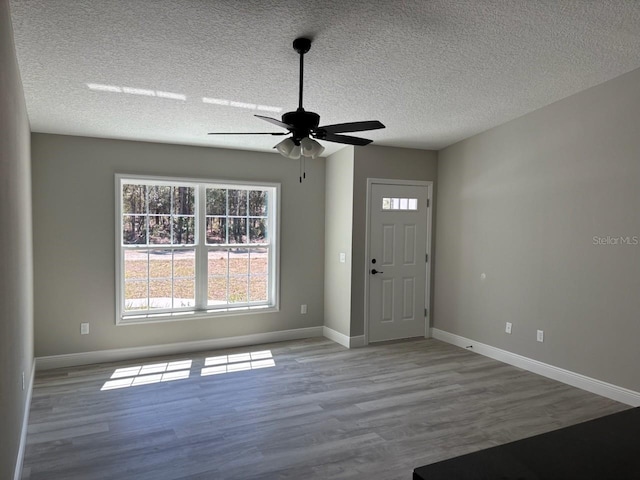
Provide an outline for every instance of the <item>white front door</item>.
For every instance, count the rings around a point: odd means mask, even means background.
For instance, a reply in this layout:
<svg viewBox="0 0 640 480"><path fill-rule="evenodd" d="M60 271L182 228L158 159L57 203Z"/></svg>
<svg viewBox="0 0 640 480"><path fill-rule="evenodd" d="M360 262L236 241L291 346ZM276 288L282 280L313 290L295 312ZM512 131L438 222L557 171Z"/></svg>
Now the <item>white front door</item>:
<svg viewBox="0 0 640 480"><path fill-rule="evenodd" d="M395 185L371 183L369 233L368 283L369 287L369 342L424 336L426 331L425 300L426 296L427 254L427 229L428 187L415 185Z"/></svg>

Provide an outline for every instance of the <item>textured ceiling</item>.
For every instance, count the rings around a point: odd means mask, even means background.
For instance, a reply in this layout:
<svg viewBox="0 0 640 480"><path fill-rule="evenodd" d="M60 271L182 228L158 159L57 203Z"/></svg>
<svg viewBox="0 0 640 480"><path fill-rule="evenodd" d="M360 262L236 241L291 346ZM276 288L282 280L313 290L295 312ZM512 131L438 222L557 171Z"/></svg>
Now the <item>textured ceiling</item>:
<svg viewBox="0 0 640 480"><path fill-rule="evenodd" d="M305 108L321 114L321 124L378 119L388 128L361 134L382 145L430 149L438 149L624 73L640 67L640 1L574 0L455 0L329 1L199 0L11 0L17 51L32 131L270 151L279 137L264 136L208 137L207 131L275 131L279 129L253 117L254 113L278 116L297 107L298 56L290 46L296 36L309 35L315 41L305 59ZM330 154L343 146L324 142ZM267 110L271 107L283 108L280 114Z"/></svg>

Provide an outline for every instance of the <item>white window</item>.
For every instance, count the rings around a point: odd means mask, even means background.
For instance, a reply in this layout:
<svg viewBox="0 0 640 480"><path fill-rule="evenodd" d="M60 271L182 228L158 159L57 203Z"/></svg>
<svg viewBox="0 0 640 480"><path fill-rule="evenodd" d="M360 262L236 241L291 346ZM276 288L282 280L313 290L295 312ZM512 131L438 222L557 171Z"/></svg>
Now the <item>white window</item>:
<svg viewBox="0 0 640 480"><path fill-rule="evenodd" d="M278 206L279 184L244 184L184 179L116 175L117 324L173 320L195 316L237 313L278 308Z"/></svg>

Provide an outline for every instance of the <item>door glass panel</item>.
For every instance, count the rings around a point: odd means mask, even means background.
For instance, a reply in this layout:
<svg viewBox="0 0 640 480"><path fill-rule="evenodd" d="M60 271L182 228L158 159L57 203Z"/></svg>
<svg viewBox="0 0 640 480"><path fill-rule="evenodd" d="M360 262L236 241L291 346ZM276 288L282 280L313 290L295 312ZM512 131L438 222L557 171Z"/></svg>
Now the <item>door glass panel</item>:
<svg viewBox="0 0 640 480"><path fill-rule="evenodd" d="M389 211L387 210L397 211L418 210L417 202L417 198L391 197L382 197L382 210Z"/></svg>

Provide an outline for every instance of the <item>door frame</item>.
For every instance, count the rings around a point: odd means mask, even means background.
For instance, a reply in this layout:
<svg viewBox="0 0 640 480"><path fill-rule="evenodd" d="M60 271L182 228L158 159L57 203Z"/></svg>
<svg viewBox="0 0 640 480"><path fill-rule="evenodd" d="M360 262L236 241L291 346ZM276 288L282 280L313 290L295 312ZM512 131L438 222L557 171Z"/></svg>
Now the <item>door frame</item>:
<svg viewBox="0 0 640 480"><path fill-rule="evenodd" d="M372 188L374 184L390 185L419 186L427 186L427 196L429 204L426 213L426 227L427 231L426 246L426 251L429 256L426 263L425 292L425 307L427 310L427 315L425 319L425 328L424 337L429 338L431 314L431 307L430 303L431 297L431 266L433 259L433 255L431 250L432 236L432 219L433 197L433 181L404 180L396 179L367 178L365 240L364 285L364 345L369 345L369 302L370 298L369 283L369 269L370 229L371 204Z"/></svg>

